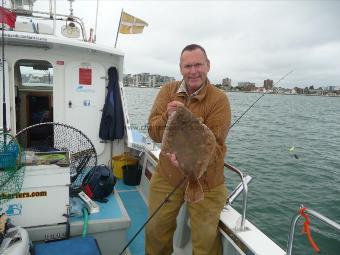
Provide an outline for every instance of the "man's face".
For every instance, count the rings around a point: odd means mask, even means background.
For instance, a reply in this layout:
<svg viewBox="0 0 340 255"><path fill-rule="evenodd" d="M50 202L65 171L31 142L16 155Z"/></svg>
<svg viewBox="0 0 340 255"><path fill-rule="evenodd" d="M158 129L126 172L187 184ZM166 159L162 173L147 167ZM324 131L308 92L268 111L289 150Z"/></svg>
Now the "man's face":
<svg viewBox="0 0 340 255"><path fill-rule="evenodd" d="M196 49L192 51L184 51L181 57L180 62L180 70L184 80L187 86L188 92L191 94L201 87L201 85L205 82L207 78L207 74L210 69L210 63L203 52L199 49Z"/></svg>

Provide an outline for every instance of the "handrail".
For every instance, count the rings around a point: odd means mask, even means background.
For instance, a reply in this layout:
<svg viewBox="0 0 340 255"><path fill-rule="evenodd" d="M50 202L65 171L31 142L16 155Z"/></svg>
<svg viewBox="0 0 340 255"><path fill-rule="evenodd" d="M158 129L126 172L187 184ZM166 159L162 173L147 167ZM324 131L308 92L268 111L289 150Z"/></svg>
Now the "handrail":
<svg viewBox="0 0 340 255"><path fill-rule="evenodd" d="M243 188L243 205L241 222L241 226L240 230L243 231L245 230L246 211L247 207L248 188L248 187L247 183L244 178L244 174L237 168L225 162L224 165L226 167L230 170L236 173L240 176L242 182Z"/></svg>
<svg viewBox="0 0 340 255"><path fill-rule="evenodd" d="M292 250L294 238L295 227L297 222L301 215L300 213L301 209L305 209L305 212L313 216L332 227L337 230L340 231L340 224L313 210L305 208L302 204L300 207L299 213L298 213L293 217L291 222L290 231L288 239L287 250L287 255L291 255L292 254Z"/></svg>
<svg viewBox="0 0 340 255"><path fill-rule="evenodd" d="M54 13L52 18L50 12L38 11L32 11L32 17L44 20L49 20L53 19L53 25L54 27L53 34L55 34L55 24L56 20L67 21L70 17L69 15ZM73 21L77 23L80 27L82 32L82 37L83 41L87 41L87 37L85 27L85 25L81 18L80 18L76 16L72 16ZM49 17L41 16L37 15L33 16L33 14L50 15ZM15 9L10 9L15 12L17 10Z"/></svg>
<svg viewBox="0 0 340 255"><path fill-rule="evenodd" d="M234 190L229 193L228 194L228 198L227 203L228 205L232 205L232 204L238 196L242 193L243 193L243 184L241 181L234 189ZM252 181L252 177L249 175L245 175L244 178L245 181L248 186L250 185L248 184Z"/></svg>

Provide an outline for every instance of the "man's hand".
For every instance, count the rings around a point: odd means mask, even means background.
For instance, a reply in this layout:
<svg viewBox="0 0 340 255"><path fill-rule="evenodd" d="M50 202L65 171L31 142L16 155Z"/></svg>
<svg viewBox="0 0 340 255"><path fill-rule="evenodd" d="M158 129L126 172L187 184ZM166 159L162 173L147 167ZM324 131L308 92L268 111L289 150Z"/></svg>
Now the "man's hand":
<svg viewBox="0 0 340 255"><path fill-rule="evenodd" d="M166 155L174 166L177 167L179 167L179 162L178 162L175 154L173 153L166 153Z"/></svg>
<svg viewBox="0 0 340 255"><path fill-rule="evenodd" d="M167 104L167 116L169 117L176 111L178 106L183 106L185 105L181 102L177 101L171 101L171 102Z"/></svg>

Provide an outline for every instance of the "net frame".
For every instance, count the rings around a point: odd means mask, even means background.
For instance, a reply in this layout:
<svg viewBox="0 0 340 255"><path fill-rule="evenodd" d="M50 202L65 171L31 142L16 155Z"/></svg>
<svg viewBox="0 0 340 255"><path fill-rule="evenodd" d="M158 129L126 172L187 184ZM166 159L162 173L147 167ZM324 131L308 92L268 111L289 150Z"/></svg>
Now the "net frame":
<svg viewBox="0 0 340 255"><path fill-rule="evenodd" d="M32 125L21 130L14 136L25 145L21 145L25 150L29 150L37 152L48 151L66 151L70 153L70 166L71 180L73 181L80 173L89 168L91 168L97 165L97 155L96 150L92 142L82 131L64 123L52 122L45 122ZM47 129L53 130L53 137L47 136L42 136L41 141L46 144L42 147L27 146L27 137L33 133L39 133L39 131ZM47 134L45 131L41 133Z"/></svg>

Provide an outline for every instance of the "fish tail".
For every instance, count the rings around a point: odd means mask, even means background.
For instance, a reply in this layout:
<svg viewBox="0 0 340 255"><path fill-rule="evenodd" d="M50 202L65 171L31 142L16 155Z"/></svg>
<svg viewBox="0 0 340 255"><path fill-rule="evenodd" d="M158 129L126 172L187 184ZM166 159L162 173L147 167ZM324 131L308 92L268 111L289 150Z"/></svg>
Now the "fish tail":
<svg viewBox="0 0 340 255"><path fill-rule="evenodd" d="M184 196L185 201L193 203L196 203L204 199L204 193L201 185L197 179L194 181L189 180L188 184L185 191L185 198Z"/></svg>

